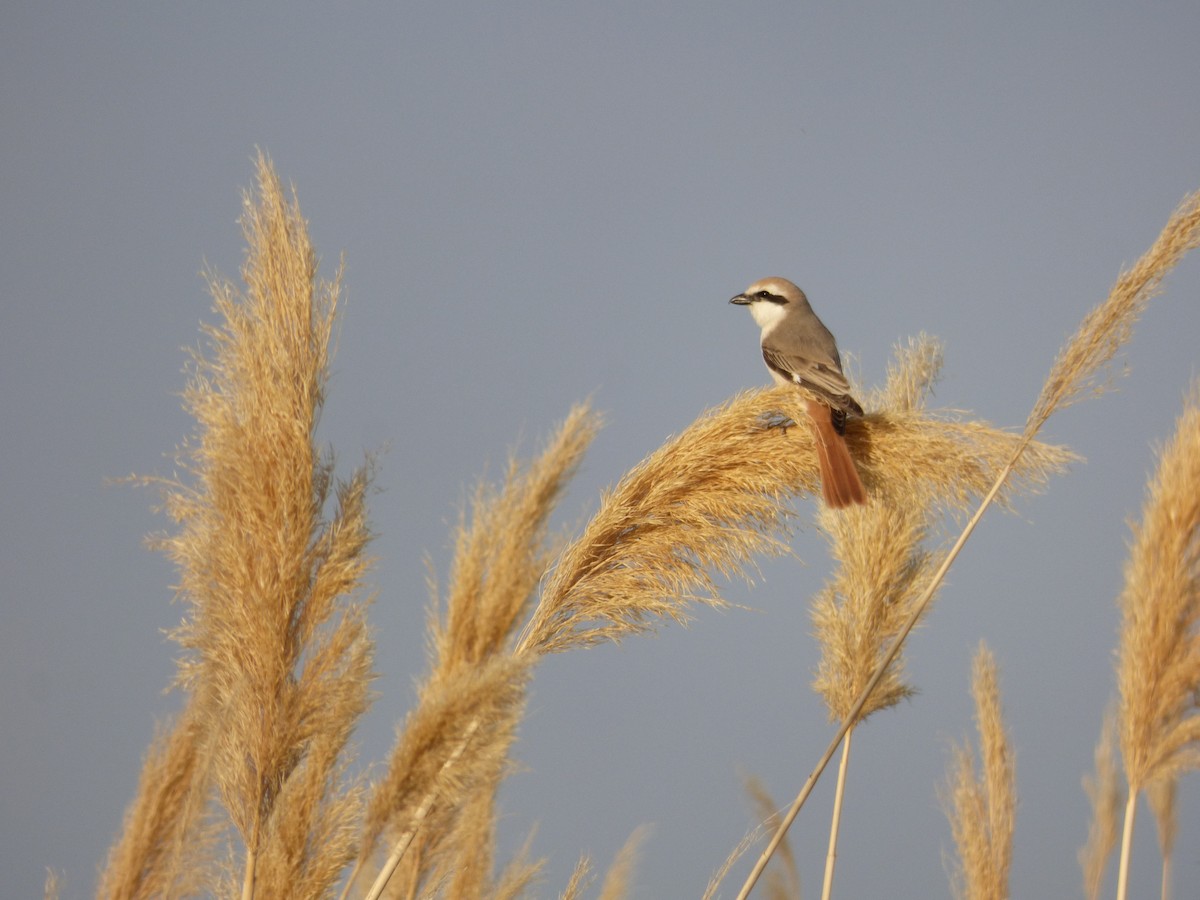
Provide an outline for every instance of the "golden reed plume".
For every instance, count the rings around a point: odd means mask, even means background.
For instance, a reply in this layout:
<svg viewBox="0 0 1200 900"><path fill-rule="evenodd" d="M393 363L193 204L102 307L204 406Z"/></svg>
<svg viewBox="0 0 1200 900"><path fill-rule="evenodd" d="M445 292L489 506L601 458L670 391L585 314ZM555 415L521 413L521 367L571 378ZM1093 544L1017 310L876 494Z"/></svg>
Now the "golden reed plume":
<svg viewBox="0 0 1200 900"><path fill-rule="evenodd" d="M178 682L190 698L172 733L156 743L102 883L104 896L138 897L185 892L192 884L182 873L213 869L212 879L229 887L240 881L243 897L326 897L353 855L362 792L345 775L347 740L367 704L371 651L363 601L354 598L368 564L365 499L369 478L365 468L336 484L331 463L315 450L314 432L324 396L330 339L337 309L338 283L318 279L316 258L294 197L289 203L268 159L258 155L258 195L245 195L242 222L248 249L242 270L245 292L213 276L209 281L222 325L207 328L208 354L195 353L184 400L198 427L180 462L188 480L164 483L166 507L179 529L158 542L179 568L178 595L188 606L188 616L174 635L183 648ZM215 848L221 827L197 828L216 799L242 850ZM323 518L331 494L336 498L332 518Z"/></svg>

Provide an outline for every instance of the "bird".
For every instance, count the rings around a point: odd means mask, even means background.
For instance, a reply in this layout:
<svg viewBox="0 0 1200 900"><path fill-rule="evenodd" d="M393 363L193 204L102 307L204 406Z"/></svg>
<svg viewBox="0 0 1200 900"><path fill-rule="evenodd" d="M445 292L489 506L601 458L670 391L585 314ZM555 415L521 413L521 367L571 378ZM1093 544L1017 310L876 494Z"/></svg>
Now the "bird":
<svg viewBox="0 0 1200 900"><path fill-rule="evenodd" d="M862 406L850 395L850 386L843 372L835 338L813 311L804 292L789 280L779 277L770 277L755 282L729 302L746 307L761 329L761 347L764 360L775 382L797 386L806 394L806 412L813 433L820 471L823 498L828 507L837 508L866 503L866 494L844 437L847 415L863 416Z"/></svg>

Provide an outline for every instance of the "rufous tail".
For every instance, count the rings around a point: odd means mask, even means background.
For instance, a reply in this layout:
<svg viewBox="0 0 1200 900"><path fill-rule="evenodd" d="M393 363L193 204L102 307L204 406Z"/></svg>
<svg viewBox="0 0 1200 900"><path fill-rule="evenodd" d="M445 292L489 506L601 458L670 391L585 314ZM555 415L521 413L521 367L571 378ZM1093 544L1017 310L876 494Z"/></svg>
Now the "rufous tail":
<svg viewBox="0 0 1200 900"><path fill-rule="evenodd" d="M806 408L812 429L818 458L824 502L832 508L843 508L852 504L866 504L866 494L844 438L834 427L830 408L819 400L807 400Z"/></svg>

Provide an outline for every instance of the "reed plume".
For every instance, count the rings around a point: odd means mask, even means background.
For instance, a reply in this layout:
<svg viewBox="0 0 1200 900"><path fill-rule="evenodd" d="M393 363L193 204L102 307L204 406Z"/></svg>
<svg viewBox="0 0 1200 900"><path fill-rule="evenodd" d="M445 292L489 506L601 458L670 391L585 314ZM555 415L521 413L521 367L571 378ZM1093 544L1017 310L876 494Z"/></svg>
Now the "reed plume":
<svg viewBox="0 0 1200 900"><path fill-rule="evenodd" d="M1116 757L1117 749L1117 726L1115 710L1110 710L1105 716L1100 738L1094 752L1094 773L1083 778L1083 786L1092 810L1092 817L1085 845L1079 851L1078 858L1083 877L1084 894L1091 900L1099 900L1108 861L1120 835L1119 819L1122 802Z"/></svg>
<svg viewBox="0 0 1200 900"><path fill-rule="evenodd" d="M289 202L268 158L257 158L257 194L244 196L242 223L248 247L242 270L244 292L214 275L208 280L222 325L207 327L208 354L194 353L184 400L198 427L179 459L187 480L162 481L167 509L179 530L157 541L179 568L178 596L188 604L188 617L173 635L183 648L177 683L191 695L191 704L170 738L155 748L127 824L132 827L115 852L103 885L138 885L127 897L172 891L170 861L175 852L141 836L146 827L160 829L161 840L187 841L197 830L186 818L210 786L244 850L240 877L229 871L216 879L241 886L242 897L324 897L352 856L361 793L346 773L346 750L351 730L366 707L371 654L363 601L355 599L368 563L365 497L370 478L365 466L343 482L334 481L332 461L316 452L314 435L328 374L329 346L337 311L340 275L331 282L318 279L316 258L294 195ZM333 516L324 518L330 495L337 495ZM214 858L233 860L233 849Z"/></svg>
<svg viewBox="0 0 1200 900"><path fill-rule="evenodd" d="M1003 720L997 670L993 654L981 643L973 663L972 694L975 705L981 770L977 776L975 754L968 742L955 747L947 786L943 798L958 853L958 863L955 882L956 895L967 900L1005 900L1009 896L1008 883L1011 865L1016 799L1013 754Z"/></svg>
<svg viewBox="0 0 1200 900"><path fill-rule="evenodd" d="M1027 421L1026 433L1035 434L1053 413L1087 396L1103 393L1111 383L1110 363L1132 337L1134 327L1151 299L1160 292L1163 279L1186 254L1200 245L1200 191L1184 198L1152 245L1130 269L1121 272L1106 301L1092 310L1059 353Z"/></svg>
<svg viewBox="0 0 1200 900"><path fill-rule="evenodd" d="M1161 450L1157 470L1149 485L1140 523L1134 524L1121 601L1122 617L1117 665L1119 738L1128 792L1117 896L1123 897L1127 886L1130 850L1138 794L1156 782L1168 781L1200 765L1200 382L1195 383L1177 422L1174 438Z"/></svg>

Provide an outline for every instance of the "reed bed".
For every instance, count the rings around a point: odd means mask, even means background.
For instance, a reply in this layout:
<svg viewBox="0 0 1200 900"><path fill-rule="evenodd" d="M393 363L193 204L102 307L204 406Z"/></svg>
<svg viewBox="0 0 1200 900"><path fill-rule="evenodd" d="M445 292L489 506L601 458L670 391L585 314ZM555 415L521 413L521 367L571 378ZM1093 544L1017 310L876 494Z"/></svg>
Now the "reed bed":
<svg viewBox="0 0 1200 900"><path fill-rule="evenodd" d="M576 536L566 539L550 530L556 507L602 422L586 404L574 408L533 458L512 457L498 485L480 483L461 513L446 585L431 583L427 669L388 757L366 778L351 746L353 730L369 706L374 651L367 623L371 461L339 479L332 456L317 451L314 434L325 393L341 276L322 280L297 201L286 194L269 160L257 157L257 193L245 195L242 219L247 248L240 289L212 274L210 284L220 324L206 329L207 346L193 355L184 399L197 430L180 451L180 477L156 481L175 529L154 542L176 563L185 619L177 632L182 710L150 747L136 794L100 879L98 895L108 898L214 896L524 898L535 891L543 875L531 841L510 861L496 860L497 792L514 765L512 750L537 664L546 655L624 640L723 604L721 581L751 578L763 556L788 553L797 497L819 492L819 472L809 429L787 427L803 415L804 396L788 387L743 392L705 413L617 481ZM1035 437L1048 415L1093 389L1166 271L1197 241L1200 202L1190 197L1149 255L1136 265L1062 353L1022 434L925 407L941 361L937 342L921 337L900 350L885 387L869 395L870 414L849 421L846 438L871 498L864 508L820 516L837 567L813 608L823 654L815 684L844 731L911 693L898 650L922 616L965 536L947 550L939 523L958 520L982 497L966 535L991 500L1011 505L1022 492L1039 489L1076 457ZM1007 872L1012 819L998 794L1012 780L1011 757L999 727L994 665L984 659L976 671L984 781L961 759L963 808L987 808L986 856L995 873ZM1149 732L1123 712L1121 737L1132 789L1153 786L1165 847L1170 844L1171 799L1159 786L1194 763L1194 716L1173 730ZM598 896L611 900L634 893L638 830L601 881ZM597 879L585 857L559 896L584 897ZM799 807L777 822L765 865ZM798 892L798 875L775 882L772 897ZM1122 684L1123 704L1137 708L1136 689Z"/></svg>

